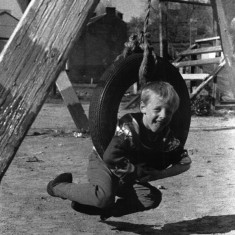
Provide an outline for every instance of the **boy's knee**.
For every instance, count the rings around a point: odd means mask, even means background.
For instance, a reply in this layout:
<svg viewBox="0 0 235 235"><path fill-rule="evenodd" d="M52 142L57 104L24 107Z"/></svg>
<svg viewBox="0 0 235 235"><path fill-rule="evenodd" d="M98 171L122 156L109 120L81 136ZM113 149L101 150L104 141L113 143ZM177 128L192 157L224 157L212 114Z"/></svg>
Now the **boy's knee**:
<svg viewBox="0 0 235 235"><path fill-rule="evenodd" d="M96 207L103 209L108 207L114 203L114 197L104 197L100 199L97 201Z"/></svg>
<svg viewBox="0 0 235 235"><path fill-rule="evenodd" d="M108 193L101 189L102 188L97 188L96 193L97 199L96 204L95 206L102 209L108 207L112 204L114 203L115 199L115 195L111 193Z"/></svg>

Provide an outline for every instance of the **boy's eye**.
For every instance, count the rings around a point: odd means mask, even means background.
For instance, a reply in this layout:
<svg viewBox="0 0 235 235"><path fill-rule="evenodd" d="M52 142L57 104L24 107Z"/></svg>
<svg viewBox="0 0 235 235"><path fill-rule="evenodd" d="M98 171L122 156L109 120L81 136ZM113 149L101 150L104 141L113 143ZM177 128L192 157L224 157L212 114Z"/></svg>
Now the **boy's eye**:
<svg viewBox="0 0 235 235"><path fill-rule="evenodd" d="M172 109L166 109L165 112L167 115L172 115L173 111ZM162 109L160 108L156 108L155 107L154 112L158 113L161 112Z"/></svg>
<svg viewBox="0 0 235 235"><path fill-rule="evenodd" d="M155 108L154 111L159 112L161 111L161 108Z"/></svg>

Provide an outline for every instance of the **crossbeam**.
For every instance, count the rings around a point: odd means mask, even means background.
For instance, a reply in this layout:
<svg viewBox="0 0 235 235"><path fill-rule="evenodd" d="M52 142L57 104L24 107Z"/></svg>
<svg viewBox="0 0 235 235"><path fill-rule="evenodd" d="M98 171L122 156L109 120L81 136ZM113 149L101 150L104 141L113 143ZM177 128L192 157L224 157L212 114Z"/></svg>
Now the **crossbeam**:
<svg viewBox="0 0 235 235"><path fill-rule="evenodd" d="M179 0L161 0L159 1L166 2L173 2L178 3L189 4L194 5L207 6L211 6L211 4L210 3L206 3L193 1Z"/></svg>
<svg viewBox="0 0 235 235"><path fill-rule="evenodd" d="M219 64L221 60L221 57L217 57L213 58L207 59L194 60L188 61L176 62L172 64L177 68L182 67L195 66L199 66L211 64Z"/></svg>
<svg viewBox="0 0 235 235"><path fill-rule="evenodd" d="M234 1L220 0L213 0L215 1L211 1L212 5L213 13L218 25L218 29L220 36L223 51L225 60L226 62L227 69L229 72L229 81L231 90L233 93L234 98L235 96L235 44L234 40L235 36L235 29L231 27L232 23L233 22L231 21L235 19L235 8ZM233 12L233 14L229 15L228 12Z"/></svg>
<svg viewBox="0 0 235 235"><path fill-rule="evenodd" d="M190 99L193 100L194 100L201 90L211 81L215 78L220 71L224 68L225 64L225 60L223 60L219 65L210 75L206 77L204 81L196 88L190 96Z"/></svg>
<svg viewBox="0 0 235 235"><path fill-rule="evenodd" d="M204 47L196 49L192 49L192 50L189 49L184 51L180 53L179 52L179 56L183 56L196 55L208 53L218 52L222 52L222 50L221 46L215 46L213 47Z"/></svg>
<svg viewBox="0 0 235 235"><path fill-rule="evenodd" d="M197 80L203 80L210 75L206 73L199 73L197 74L181 74L181 76L182 76L184 80L188 80L192 81Z"/></svg>
<svg viewBox="0 0 235 235"><path fill-rule="evenodd" d="M220 37L218 36L214 36L216 37L204 38L195 40L195 43L212 42L218 40L220 40Z"/></svg>

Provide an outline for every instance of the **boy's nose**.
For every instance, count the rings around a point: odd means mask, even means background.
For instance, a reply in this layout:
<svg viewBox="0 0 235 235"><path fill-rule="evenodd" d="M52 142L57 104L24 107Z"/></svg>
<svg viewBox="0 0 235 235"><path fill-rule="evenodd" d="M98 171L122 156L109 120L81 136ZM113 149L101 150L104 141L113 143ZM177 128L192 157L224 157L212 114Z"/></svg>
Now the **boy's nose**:
<svg viewBox="0 0 235 235"><path fill-rule="evenodd" d="M159 114L159 117L162 119L166 118L166 110L164 109L163 108Z"/></svg>

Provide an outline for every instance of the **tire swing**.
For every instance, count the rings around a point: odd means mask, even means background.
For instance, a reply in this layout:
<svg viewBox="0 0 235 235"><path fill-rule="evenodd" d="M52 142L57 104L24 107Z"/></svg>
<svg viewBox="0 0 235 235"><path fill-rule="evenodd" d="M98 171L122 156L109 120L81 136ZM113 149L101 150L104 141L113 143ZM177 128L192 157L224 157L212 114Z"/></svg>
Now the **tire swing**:
<svg viewBox="0 0 235 235"><path fill-rule="evenodd" d="M112 138L114 134L117 122L117 116L120 103L127 89L137 81L141 86L147 82L156 81L165 81L171 84L179 95L181 101L178 109L174 115L170 124L170 127L174 133L176 138L180 140L183 146L185 144L189 130L191 118L190 100L187 87L179 71L168 61L154 54L152 47L150 47L149 36L146 32L146 28L145 26L142 35L139 40L136 35L130 37L130 41L124 45L126 46L123 52L122 58L119 57L118 61L116 61L105 71L95 89L92 96L89 111L89 123L91 136L94 146L101 157L102 157L104 152ZM146 27L148 21L149 11L146 17L145 25ZM138 52L142 50L142 54Z"/></svg>

